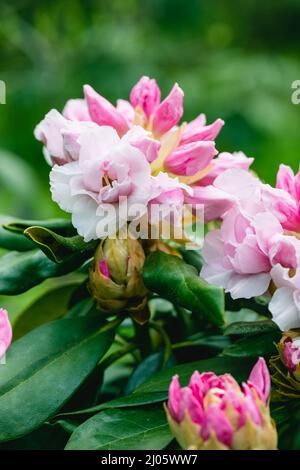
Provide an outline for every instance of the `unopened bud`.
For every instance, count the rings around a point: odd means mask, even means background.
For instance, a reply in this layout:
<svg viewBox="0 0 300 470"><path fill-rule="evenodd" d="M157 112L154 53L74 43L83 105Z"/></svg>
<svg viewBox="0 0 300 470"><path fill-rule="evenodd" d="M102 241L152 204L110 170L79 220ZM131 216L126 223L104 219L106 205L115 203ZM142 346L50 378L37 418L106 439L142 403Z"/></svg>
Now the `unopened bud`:
<svg viewBox="0 0 300 470"><path fill-rule="evenodd" d="M125 311L134 315L144 309L147 301L147 291L143 283L142 274L142 269L145 259L145 253L139 241L130 238L122 239L106 239L101 242L95 253L94 260L91 266L89 274L89 289L92 295L96 300L99 308L110 313L125 312Z"/></svg>

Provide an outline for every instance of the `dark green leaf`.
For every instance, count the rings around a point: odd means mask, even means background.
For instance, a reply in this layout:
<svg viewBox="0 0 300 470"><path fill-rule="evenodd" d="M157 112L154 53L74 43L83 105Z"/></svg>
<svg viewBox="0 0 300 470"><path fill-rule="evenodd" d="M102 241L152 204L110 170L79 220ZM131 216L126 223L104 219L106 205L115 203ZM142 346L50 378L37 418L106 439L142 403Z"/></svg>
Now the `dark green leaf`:
<svg viewBox="0 0 300 470"><path fill-rule="evenodd" d="M182 255L185 262L195 267L199 273L202 267L203 263L203 259L200 251L198 250L187 250L183 248L179 250Z"/></svg>
<svg viewBox="0 0 300 470"><path fill-rule="evenodd" d="M99 360L105 353L113 341L113 330L101 332L99 319L94 318L82 318L58 320L39 327L17 341L11 346L7 354L7 364L1 367L0 382L0 441L4 441L17 438L34 430L56 413L74 393L93 370Z"/></svg>
<svg viewBox="0 0 300 470"><path fill-rule="evenodd" d="M71 237L65 237L54 232L46 228L37 226L31 226L24 231L24 234L48 256L53 261L57 263L61 262L74 253L81 253L90 252L91 255L95 251L96 247L99 242L94 240L88 243L84 242L83 238L78 235Z"/></svg>
<svg viewBox="0 0 300 470"><path fill-rule="evenodd" d="M79 283L70 283L48 291L41 297L40 297L32 304L28 308L24 310L15 323L13 328L14 336L14 340L16 340L30 331L45 323L62 317L68 310L68 304L70 296L78 284Z"/></svg>
<svg viewBox="0 0 300 470"><path fill-rule="evenodd" d="M35 220L27 220L17 219L15 220L11 220L4 225L5 229L14 232L22 234L26 229L30 227L35 226L43 227L47 229L52 230L59 234L66 236L76 235L76 230L73 226L70 220L64 219Z"/></svg>
<svg viewBox="0 0 300 470"><path fill-rule="evenodd" d="M34 243L29 240L22 234L17 234L10 232L6 230L1 226L0 227L0 247L5 249L7 250L11 250L22 251L20 252L31 250L35 248Z"/></svg>
<svg viewBox="0 0 300 470"><path fill-rule="evenodd" d="M137 367L134 371L128 382L124 391L126 395L132 392L139 386L145 382L155 374L163 368L165 369L171 367L175 361L173 357L170 358L165 365L163 364L164 360L164 353L165 352L161 351L150 355L143 360Z"/></svg>
<svg viewBox="0 0 300 470"><path fill-rule="evenodd" d="M194 312L198 312L210 322L215 325L220 326L224 324L224 296L223 289L209 284L202 280L198 275L196 270L192 266L187 264L182 260L175 256L165 254L157 251L149 255L145 263L143 272L145 285L151 290L177 305L184 307Z"/></svg>
<svg viewBox="0 0 300 470"><path fill-rule="evenodd" d="M86 253L75 254L71 256L65 261L59 264L50 261L46 255L39 250L32 250L23 253L15 252L11 252L5 255L0 258L0 294L9 295L15 295L24 292L48 278L61 276L74 270L80 267L86 259L87 255Z"/></svg>
<svg viewBox="0 0 300 470"><path fill-rule="evenodd" d="M66 446L66 450L159 450L163 449L170 443L173 438L170 432L162 405L159 408L151 409L124 410L112 409L101 412L86 421L75 430Z"/></svg>
<svg viewBox="0 0 300 470"><path fill-rule="evenodd" d="M230 324L225 330L224 335L238 335L251 336L263 333L279 331L278 326L271 320L266 320L264 321L242 322L238 322Z"/></svg>
<svg viewBox="0 0 300 470"><path fill-rule="evenodd" d="M144 384L139 387L131 394L96 406L88 409L78 411L70 414L75 416L79 414L92 413L105 409L148 405L166 400L168 395L168 390L171 380L174 375L179 375L180 381L182 386L186 386L194 371L205 372L211 371L217 374L231 373L239 383L247 380L252 367L255 361L250 358L238 359L232 360L231 358L218 356L213 358L193 362L185 364L178 365L162 371L154 376Z"/></svg>
<svg viewBox="0 0 300 470"><path fill-rule="evenodd" d="M255 357L267 355L276 354L275 342L278 342L281 336L280 332L275 331L259 335L243 338L236 341L231 345L226 348L223 352L224 355L234 357Z"/></svg>

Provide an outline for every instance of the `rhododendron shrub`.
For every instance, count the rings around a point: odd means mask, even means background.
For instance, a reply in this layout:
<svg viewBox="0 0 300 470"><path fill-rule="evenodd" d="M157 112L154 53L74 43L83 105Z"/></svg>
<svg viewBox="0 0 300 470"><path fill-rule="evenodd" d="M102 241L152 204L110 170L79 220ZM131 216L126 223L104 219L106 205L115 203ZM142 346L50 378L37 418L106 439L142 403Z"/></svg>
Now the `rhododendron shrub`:
<svg viewBox="0 0 300 470"><path fill-rule="evenodd" d="M217 117L209 124L202 112L190 122L185 122L184 91L176 82L167 93L161 91L155 79L144 76L128 91L128 100L123 97L113 104L96 88L85 84L82 98L69 99L61 112L52 108L33 130L49 167L49 195L65 215L58 219L26 220L3 216L0 234L0 449L137 450L246 450L299 448L300 366L300 211L300 176L285 165L280 166L275 187L263 182L251 169L252 160L239 149L230 154L217 140L225 121ZM199 226L205 235L203 243L195 235Z"/></svg>

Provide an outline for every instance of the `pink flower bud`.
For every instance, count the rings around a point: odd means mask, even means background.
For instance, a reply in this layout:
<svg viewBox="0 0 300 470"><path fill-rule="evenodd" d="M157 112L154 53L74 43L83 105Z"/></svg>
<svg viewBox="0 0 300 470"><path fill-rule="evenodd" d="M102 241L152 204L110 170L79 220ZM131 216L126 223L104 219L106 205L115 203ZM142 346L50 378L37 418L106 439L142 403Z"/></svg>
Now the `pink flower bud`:
<svg viewBox="0 0 300 470"><path fill-rule="evenodd" d="M270 375L264 358L260 357L256 364L253 368L248 379L248 383L254 386L259 393L261 398L263 399L264 403L266 403L270 393L270 386L271 388L270 379Z"/></svg>
<svg viewBox="0 0 300 470"><path fill-rule="evenodd" d="M150 78L146 76L143 76L132 89L130 95L130 102L135 109L138 105L144 112L148 119L155 110L160 102L160 90L155 80Z"/></svg>
<svg viewBox="0 0 300 470"><path fill-rule="evenodd" d="M93 88L88 85L84 85L84 92L85 98L87 102L89 114L94 122L101 126L110 126L116 129L120 136L127 132L128 126L125 119L121 113L107 100L96 92Z"/></svg>
<svg viewBox="0 0 300 470"><path fill-rule="evenodd" d="M300 337L298 337L292 338L288 337L284 339L283 355L282 353L284 363L289 370L290 368L290 371L295 372L297 368L297 367L300 363Z"/></svg>
<svg viewBox="0 0 300 470"><path fill-rule="evenodd" d="M264 360L260 358L252 371L248 382L241 387L229 373L218 377L213 373L202 373L194 372L187 387L181 387L177 376L174 377L170 385L168 403L166 409L169 424L172 431L182 448L193 450L230 450L277 449L277 434L269 412L267 401L270 389L270 376Z"/></svg>
<svg viewBox="0 0 300 470"><path fill-rule="evenodd" d="M178 175L190 176L207 167L213 158L217 153L214 142L210 141L200 141L180 146L167 157L164 163L166 170Z"/></svg>
<svg viewBox="0 0 300 470"><path fill-rule="evenodd" d="M7 350L11 342L12 338L12 331L11 324L10 324L7 311L1 308L0 309L0 358L2 358Z"/></svg>
<svg viewBox="0 0 300 470"><path fill-rule="evenodd" d="M172 127L176 125L181 118L183 114L183 98L184 94L181 88L176 84L175 84L168 96L162 101L156 110L154 114L153 126L153 130L156 135L161 135L169 131Z"/></svg>

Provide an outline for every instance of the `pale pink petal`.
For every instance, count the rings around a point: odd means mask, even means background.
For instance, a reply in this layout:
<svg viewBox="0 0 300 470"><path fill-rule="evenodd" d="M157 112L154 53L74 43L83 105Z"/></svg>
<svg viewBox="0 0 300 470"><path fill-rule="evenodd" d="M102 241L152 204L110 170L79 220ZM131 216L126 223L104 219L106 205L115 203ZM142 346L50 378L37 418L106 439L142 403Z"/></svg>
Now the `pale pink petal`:
<svg viewBox="0 0 300 470"><path fill-rule="evenodd" d="M229 169L236 168L246 170L248 170L250 166L253 162L255 158L250 158L246 156L243 152L233 152L232 154L227 152L223 152L218 155L211 163L212 167L209 173L205 177L200 180L198 184L204 186L212 184L218 175Z"/></svg>
<svg viewBox="0 0 300 470"><path fill-rule="evenodd" d="M74 121L91 121L91 117L90 117L86 101L82 99L70 99L72 100L68 100L62 112L63 116L68 119Z"/></svg>
<svg viewBox="0 0 300 470"><path fill-rule="evenodd" d="M279 327L283 331L287 331L287 330L300 327L299 292L295 292L294 289L286 287L279 287L275 292L269 304L269 309L273 316L273 320Z"/></svg>

